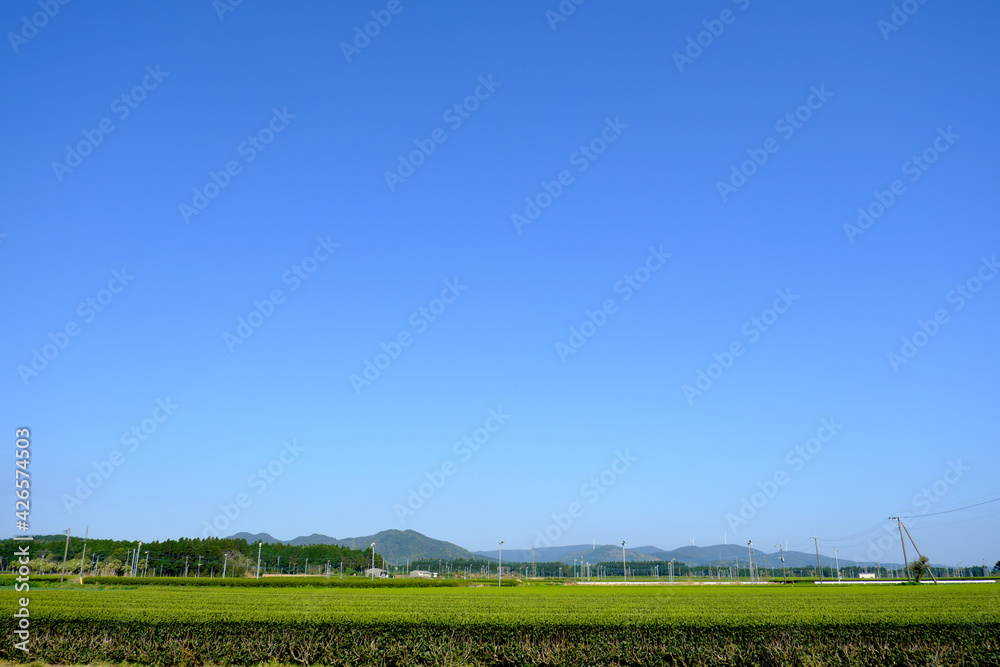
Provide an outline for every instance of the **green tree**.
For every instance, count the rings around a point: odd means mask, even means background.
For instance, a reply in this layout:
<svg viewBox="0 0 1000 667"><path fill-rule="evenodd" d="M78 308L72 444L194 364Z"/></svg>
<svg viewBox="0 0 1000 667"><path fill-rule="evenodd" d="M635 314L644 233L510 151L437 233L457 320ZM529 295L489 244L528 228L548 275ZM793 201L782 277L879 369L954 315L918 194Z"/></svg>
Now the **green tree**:
<svg viewBox="0 0 1000 667"><path fill-rule="evenodd" d="M915 560L910 563L910 568L914 581L919 582L921 578L927 574L930 569L928 556L920 556L920 558Z"/></svg>

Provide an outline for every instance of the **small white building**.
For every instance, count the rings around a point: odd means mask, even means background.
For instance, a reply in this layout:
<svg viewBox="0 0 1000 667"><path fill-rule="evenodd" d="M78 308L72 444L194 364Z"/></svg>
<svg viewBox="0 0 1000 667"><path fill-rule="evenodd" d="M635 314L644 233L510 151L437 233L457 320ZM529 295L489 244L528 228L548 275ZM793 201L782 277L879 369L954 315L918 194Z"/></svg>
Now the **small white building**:
<svg viewBox="0 0 1000 667"><path fill-rule="evenodd" d="M863 572L858 575L859 579L876 579L876 574L874 573L867 572Z"/></svg>
<svg viewBox="0 0 1000 667"><path fill-rule="evenodd" d="M390 573L380 568L370 568L365 570L365 576L370 578L374 576L374 578L388 578Z"/></svg>
<svg viewBox="0 0 1000 667"><path fill-rule="evenodd" d="M430 571L422 570L413 570L407 575L411 578L433 578L437 574Z"/></svg>

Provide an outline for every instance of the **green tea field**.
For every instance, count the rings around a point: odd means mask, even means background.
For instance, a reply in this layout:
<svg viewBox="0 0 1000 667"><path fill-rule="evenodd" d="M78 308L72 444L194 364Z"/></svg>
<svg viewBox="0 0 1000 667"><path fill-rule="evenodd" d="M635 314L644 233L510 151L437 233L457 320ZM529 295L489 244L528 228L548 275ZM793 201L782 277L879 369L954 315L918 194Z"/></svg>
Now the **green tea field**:
<svg viewBox="0 0 1000 667"><path fill-rule="evenodd" d="M540 586L461 588L316 588L144 586L126 588L82 586L31 590L31 654L25 655L6 641L0 659L11 662L37 660L58 664L121 662L148 664L253 664L272 661L282 664L391 665L652 665L1000 665L1000 584L969 584L958 586L647 586L626 587ZM5 608L14 607L14 591L2 592ZM15 622L5 613L9 637Z"/></svg>

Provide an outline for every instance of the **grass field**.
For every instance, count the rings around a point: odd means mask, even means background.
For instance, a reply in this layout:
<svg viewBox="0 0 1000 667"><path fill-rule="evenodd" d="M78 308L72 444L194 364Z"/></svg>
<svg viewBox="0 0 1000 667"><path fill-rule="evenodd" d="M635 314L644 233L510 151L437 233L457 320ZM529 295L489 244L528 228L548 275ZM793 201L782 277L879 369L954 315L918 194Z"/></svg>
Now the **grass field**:
<svg viewBox="0 0 1000 667"><path fill-rule="evenodd" d="M439 664L794 665L1000 665L1000 584L968 584L957 586L647 586L635 587L525 586L513 588L221 588L141 586L132 588L80 586L34 590L30 593L32 655L25 656L6 641L0 659L11 661L39 659L52 663L129 662L148 664L252 664L262 662L384 665ZM5 609L13 609L17 595L8 588L1 593ZM10 638L13 625L10 613L4 614Z"/></svg>

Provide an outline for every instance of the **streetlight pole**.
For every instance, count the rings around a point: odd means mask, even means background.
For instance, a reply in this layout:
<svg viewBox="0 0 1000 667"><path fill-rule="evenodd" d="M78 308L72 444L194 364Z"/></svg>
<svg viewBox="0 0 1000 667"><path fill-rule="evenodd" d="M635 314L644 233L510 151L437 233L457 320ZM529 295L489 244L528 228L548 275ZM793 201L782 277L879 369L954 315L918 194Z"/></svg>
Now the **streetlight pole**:
<svg viewBox="0 0 1000 667"><path fill-rule="evenodd" d="M623 539L622 544L623 570L623 582L627 585L627 571L625 557L625 549L626 543Z"/></svg>
<svg viewBox="0 0 1000 667"><path fill-rule="evenodd" d="M498 550L498 587L502 586L501 578L502 576L502 545L505 541L499 541Z"/></svg>

